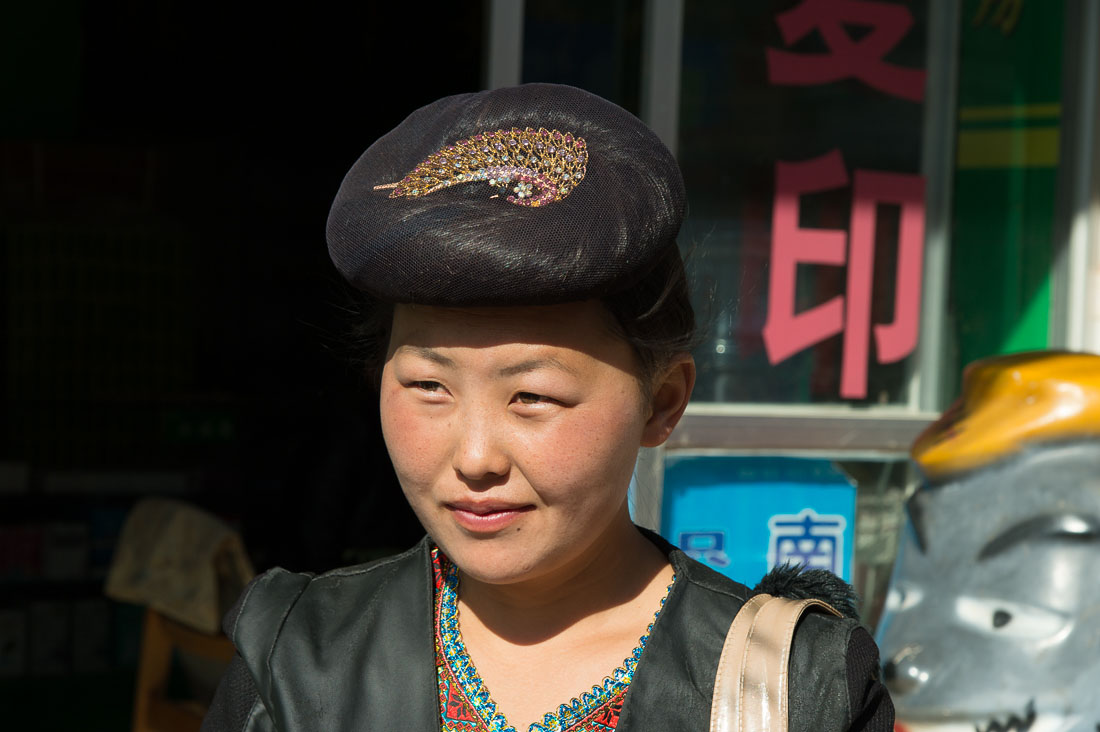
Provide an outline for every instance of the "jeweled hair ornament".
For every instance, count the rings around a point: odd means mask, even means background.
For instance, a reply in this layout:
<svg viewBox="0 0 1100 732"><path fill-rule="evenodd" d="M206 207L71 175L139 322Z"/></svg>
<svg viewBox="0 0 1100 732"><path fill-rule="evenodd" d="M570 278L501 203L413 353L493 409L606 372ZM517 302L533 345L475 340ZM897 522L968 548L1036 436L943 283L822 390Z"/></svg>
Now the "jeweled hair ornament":
<svg viewBox="0 0 1100 732"><path fill-rule="evenodd" d="M373 186L375 190L391 189L390 198L424 196L454 185L482 181L505 190L514 185L505 200L516 205L539 207L565 198L584 179L588 158L585 140L568 133L542 128L536 130L529 127L525 129L487 131L459 141L430 156L399 182Z"/></svg>
<svg viewBox="0 0 1100 732"><path fill-rule="evenodd" d="M341 275L355 287L382 301L444 306L537 305L601 298L634 286L674 248L685 205L683 181L675 159L652 130L630 112L587 91L563 85L530 84L446 97L416 110L367 149L346 174L330 210L327 229L328 252Z"/></svg>

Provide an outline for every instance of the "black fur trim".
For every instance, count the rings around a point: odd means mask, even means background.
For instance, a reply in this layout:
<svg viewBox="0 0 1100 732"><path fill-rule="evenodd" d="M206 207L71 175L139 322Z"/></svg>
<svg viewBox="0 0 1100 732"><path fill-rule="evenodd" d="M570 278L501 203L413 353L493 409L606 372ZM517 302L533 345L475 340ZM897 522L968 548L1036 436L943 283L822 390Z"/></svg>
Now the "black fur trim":
<svg viewBox="0 0 1100 732"><path fill-rule="evenodd" d="M754 594L766 593L774 596L797 600L806 599L817 599L826 602L846 617L859 620L857 608L859 598L853 587L832 572L821 569L812 569L806 570L800 565L792 565L788 563L774 568L752 589Z"/></svg>

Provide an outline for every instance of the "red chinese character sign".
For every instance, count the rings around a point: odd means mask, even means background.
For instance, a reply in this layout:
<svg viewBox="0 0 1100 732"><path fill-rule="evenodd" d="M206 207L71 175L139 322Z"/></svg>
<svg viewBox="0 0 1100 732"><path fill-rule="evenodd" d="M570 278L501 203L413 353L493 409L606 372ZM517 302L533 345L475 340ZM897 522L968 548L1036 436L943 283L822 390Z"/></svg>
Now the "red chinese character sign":
<svg viewBox="0 0 1100 732"><path fill-rule="evenodd" d="M873 326L879 363L891 363L907 357L917 345L924 238L924 184L921 176L856 170L849 232L799 227L800 194L846 186L849 180L839 151L800 163L777 163L772 230L772 253L767 318L763 333L769 360L775 364L833 335L844 333L840 386L841 397L858 399L866 396L869 349L876 209L879 204L893 204L901 207L893 323ZM799 264L847 266L847 292L800 313L794 312L796 284Z"/></svg>
<svg viewBox="0 0 1100 732"><path fill-rule="evenodd" d="M828 47L827 53L798 53L771 48L766 51L769 83L800 86L822 84L855 77L877 91L913 101L921 101L924 95L925 71L897 66L884 60L884 56L900 42L914 25L912 15L907 7L893 3L867 0L805 0L795 8L776 17L784 42L789 46L817 30ZM852 26L864 28L868 31L855 41L849 30Z"/></svg>
<svg viewBox="0 0 1100 732"><path fill-rule="evenodd" d="M866 398L872 325L877 362L890 363L903 359L915 350L918 335L924 240L924 181L920 175L856 169L850 180L841 151L835 149L819 157L799 162L776 161L768 303L763 335L769 363L776 364L834 335L843 334L840 376L840 397L847 399ZM767 49L768 80L773 84L807 86L854 78L883 93L916 102L923 98L925 71L900 67L883 59L914 25L909 8L895 3L860 0L806 0L775 18L786 44L795 43L816 30L828 50L824 54ZM900 207L892 323L871 324L877 208L890 205ZM852 196L849 230L804 228L799 225L801 195L850 185ZM845 293L796 313L796 286L800 264L847 267ZM855 41L848 28L862 25L866 31Z"/></svg>
<svg viewBox="0 0 1100 732"><path fill-rule="evenodd" d="M920 171L927 54L928 6L914 0L761 0L749 3L698 3L685 5L682 98L678 155L691 196L691 208L680 239L692 254L709 341L695 353L699 371L696 393L699 401L762 403L828 403L846 400L900 403L909 397L910 363L920 333L925 197Z"/></svg>

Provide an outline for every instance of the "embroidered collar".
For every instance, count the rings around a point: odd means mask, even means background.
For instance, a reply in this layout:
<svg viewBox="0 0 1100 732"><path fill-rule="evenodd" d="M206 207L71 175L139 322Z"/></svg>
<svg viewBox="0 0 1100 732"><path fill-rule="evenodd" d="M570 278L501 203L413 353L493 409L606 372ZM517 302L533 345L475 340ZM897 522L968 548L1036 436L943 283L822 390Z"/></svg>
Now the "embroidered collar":
<svg viewBox="0 0 1100 732"><path fill-rule="evenodd" d="M438 623L436 634L444 659L462 688L463 693L491 732L517 732L497 710L497 706L473 664L462 640L458 619L458 569L434 546L431 553L436 580ZM630 655L599 685L558 707L557 711L545 714L543 720L530 725L527 732L557 732L570 729L616 697L624 695L632 679L653 627L675 582L674 576L651 622Z"/></svg>

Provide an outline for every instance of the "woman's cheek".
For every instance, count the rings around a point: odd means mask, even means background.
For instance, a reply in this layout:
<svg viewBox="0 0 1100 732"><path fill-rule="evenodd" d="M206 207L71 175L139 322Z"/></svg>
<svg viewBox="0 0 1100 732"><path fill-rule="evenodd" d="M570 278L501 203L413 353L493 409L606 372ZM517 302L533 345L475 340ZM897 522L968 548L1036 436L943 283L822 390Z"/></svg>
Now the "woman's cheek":
<svg viewBox="0 0 1100 732"><path fill-rule="evenodd" d="M384 439L394 467L403 488L407 491L412 487L411 483L423 481L430 470L430 450L433 446L438 447L442 441L438 435L432 434L431 424L433 420L425 419L414 406L406 403L401 394L384 396L381 406L381 425Z"/></svg>
<svg viewBox="0 0 1100 732"><path fill-rule="evenodd" d="M544 490L550 490L549 486L558 486L562 494L559 499L578 504L614 502L616 493L627 488L635 464L641 431L630 419L608 418L606 412L599 418L582 417L561 425L532 452L538 455L539 473L549 479L543 486Z"/></svg>
<svg viewBox="0 0 1100 732"><path fill-rule="evenodd" d="M384 392L380 398L380 423L384 441L392 460L396 460L395 452L399 449L398 441L402 435L401 426L402 418L396 413L395 402L391 394Z"/></svg>

